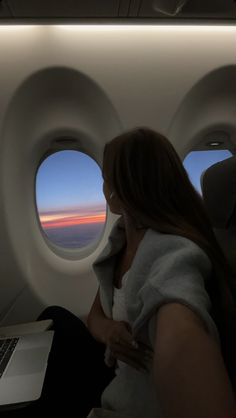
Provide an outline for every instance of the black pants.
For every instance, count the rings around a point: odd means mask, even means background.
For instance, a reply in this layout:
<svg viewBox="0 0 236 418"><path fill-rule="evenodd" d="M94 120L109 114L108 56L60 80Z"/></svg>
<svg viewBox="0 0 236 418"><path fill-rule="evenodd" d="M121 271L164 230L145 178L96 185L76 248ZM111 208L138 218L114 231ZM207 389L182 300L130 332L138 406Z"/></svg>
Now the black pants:
<svg viewBox="0 0 236 418"><path fill-rule="evenodd" d="M44 310L38 319L53 319L55 333L51 350L41 398L25 407L18 410L12 410L5 412L0 412L0 417L20 417L24 418L41 416L45 413L57 414L61 413L74 415L78 418L86 418L92 407L99 407L102 393L105 388L114 377L114 370L107 367L104 362L104 356L105 346L94 339L91 335L82 321L77 317L65 309L57 306L52 306Z"/></svg>

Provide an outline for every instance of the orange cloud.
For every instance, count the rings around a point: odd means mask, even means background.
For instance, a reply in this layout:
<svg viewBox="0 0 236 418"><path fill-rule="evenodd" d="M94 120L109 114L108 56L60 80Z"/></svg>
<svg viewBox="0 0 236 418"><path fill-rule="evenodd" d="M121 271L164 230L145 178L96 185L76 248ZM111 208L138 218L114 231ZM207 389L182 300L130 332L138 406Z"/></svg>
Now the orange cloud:
<svg viewBox="0 0 236 418"><path fill-rule="evenodd" d="M65 216L61 217L61 215L41 216L40 215L40 219L42 227L46 229L51 228L60 228L70 226L85 224L100 223L104 223L106 218L106 212L98 214L92 215L87 215Z"/></svg>

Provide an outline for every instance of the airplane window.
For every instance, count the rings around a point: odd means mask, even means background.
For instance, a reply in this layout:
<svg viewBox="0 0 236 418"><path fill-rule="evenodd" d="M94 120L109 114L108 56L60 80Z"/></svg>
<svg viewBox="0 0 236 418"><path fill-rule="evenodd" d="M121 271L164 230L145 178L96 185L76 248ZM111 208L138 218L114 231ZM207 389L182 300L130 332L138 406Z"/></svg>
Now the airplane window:
<svg viewBox="0 0 236 418"><path fill-rule="evenodd" d="M100 167L93 159L86 154L78 151L65 150L53 153L43 161L38 170L36 178L36 203L41 226L48 239L54 244L63 248L72 249L79 249L96 242L101 236L104 226L106 218L106 202L102 190L103 181Z"/></svg>
<svg viewBox="0 0 236 418"><path fill-rule="evenodd" d="M202 192L200 182L200 178L202 173L209 167L214 164L218 162L226 159L232 156L232 154L229 150L225 149L219 150L214 150L194 151L190 152L186 157L183 162L183 164L187 172L192 183L201 196Z"/></svg>

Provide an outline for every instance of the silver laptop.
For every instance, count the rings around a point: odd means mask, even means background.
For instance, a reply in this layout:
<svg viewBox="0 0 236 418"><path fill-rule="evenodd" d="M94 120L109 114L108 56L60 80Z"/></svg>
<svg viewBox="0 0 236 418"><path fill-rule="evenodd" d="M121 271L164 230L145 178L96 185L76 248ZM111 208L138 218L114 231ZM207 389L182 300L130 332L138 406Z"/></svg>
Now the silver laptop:
<svg viewBox="0 0 236 418"><path fill-rule="evenodd" d="M53 339L54 331L52 330L19 336L4 338L0 338L0 353L4 351L5 353L0 364L0 405L9 405L33 401L39 398L41 394L46 371L48 358Z"/></svg>

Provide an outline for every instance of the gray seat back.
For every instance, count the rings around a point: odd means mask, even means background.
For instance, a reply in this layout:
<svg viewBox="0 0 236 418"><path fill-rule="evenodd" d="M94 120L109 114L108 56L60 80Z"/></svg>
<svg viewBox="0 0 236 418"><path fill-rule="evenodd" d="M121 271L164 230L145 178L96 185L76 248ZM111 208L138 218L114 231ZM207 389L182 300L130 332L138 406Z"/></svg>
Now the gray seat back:
<svg viewBox="0 0 236 418"><path fill-rule="evenodd" d="M201 182L204 204L213 227L217 239L226 256L235 274L236 279L236 157L234 156L215 164L207 169L202 175Z"/></svg>
<svg viewBox="0 0 236 418"><path fill-rule="evenodd" d="M236 279L236 157L234 156L230 158L215 164L207 169L203 174L201 178L201 185L205 207L213 227L217 239L235 275L235 281ZM236 394L236 362L232 367L232 375L231 377L235 392ZM235 333L236 331L236 323L235 325Z"/></svg>

